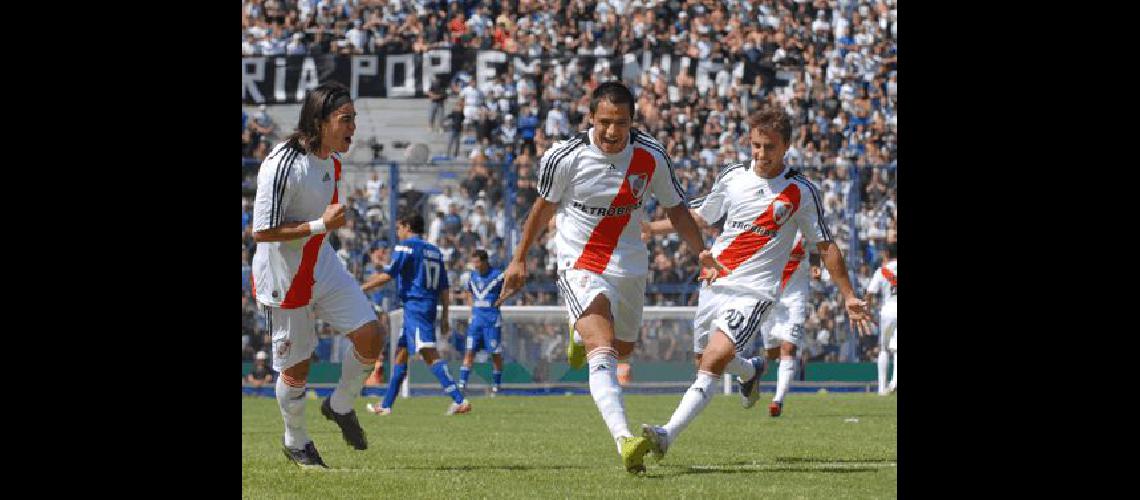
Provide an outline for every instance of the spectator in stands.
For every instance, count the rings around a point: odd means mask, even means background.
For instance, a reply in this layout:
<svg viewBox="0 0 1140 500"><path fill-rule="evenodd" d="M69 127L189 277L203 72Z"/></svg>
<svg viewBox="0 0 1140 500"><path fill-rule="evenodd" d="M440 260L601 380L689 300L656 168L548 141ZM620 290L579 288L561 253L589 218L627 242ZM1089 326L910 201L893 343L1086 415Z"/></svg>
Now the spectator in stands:
<svg viewBox="0 0 1140 500"><path fill-rule="evenodd" d="M446 76L442 75L438 75L431 85L428 92L428 97L431 102L429 117L429 126L434 133L442 132L443 127L444 107L447 97L446 91L447 87L445 82Z"/></svg>
<svg viewBox="0 0 1140 500"><path fill-rule="evenodd" d="M464 109L464 100L460 98L451 112L447 116L448 122L448 129L450 133L447 153L452 158L458 158L460 154L461 139L464 123L464 115L462 110Z"/></svg>
<svg viewBox="0 0 1140 500"><path fill-rule="evenodd" d="M463 225L459 212L459 208L458 204L452 203L449 207L449 212L444 218L444 232L448 235L453 236L457 236L462 229Z"/></svg>
<svg viewBox="0 0 1140 500"><path fill-rule="evenodd" d="M539 125L539 120L534 110L529 106L524 106L521 113L522 117L519 121L518 128L523 147L527 152L529 156L537 156L537 153L535 140L536 130Z"/></svg>
<svg viewBox="0 0 1140 500"><path fill-rule="evenodd" d="M308 49L304 41L304 34L299 32L293 34L290 41L286 47L286 54L291 56L300 55L305 55L308 53Z"/></svg>
<svg viewBox="0 0 1140 500"><path fill-rule="evenodd" d="M257 388L265 386L271 386L275 381L274 374L267 364L268 354L264 351L258 351L255 357L254 366L244 379L245 385Z"/></svg>

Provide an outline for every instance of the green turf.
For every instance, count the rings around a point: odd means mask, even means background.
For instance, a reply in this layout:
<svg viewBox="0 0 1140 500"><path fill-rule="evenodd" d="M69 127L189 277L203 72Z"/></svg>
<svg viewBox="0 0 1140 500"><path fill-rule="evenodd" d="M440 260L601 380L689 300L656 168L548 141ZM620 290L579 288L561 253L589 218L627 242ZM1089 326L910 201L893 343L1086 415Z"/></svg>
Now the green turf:
<svg viewBox="0 0 1140 500"><path fill-rule="evenodd" d="M448 400L442 397L398 399L391 416L379 417L364 411L365 399L357 400L357 412L369 438L369 450L356 452L344 443L336 426L319 415L319 401L308 401L306 412L310 434L332 470L304 472L285 460L280 443L283 425L275 400L268 398L242 398L242 498L385 498L408 497L459 498L711 498L895 498L897 399L870 394L789 394L783 417L768 417L766 393L752 410L741 409L738 396L717 395L659 464L647 455L647 474L630 476L621 467L616 448L590 396L570 396L474 398L472 414L444 417ZM682 395L625 396L630 428L639 436L641 423L665 423Z"/></svg>

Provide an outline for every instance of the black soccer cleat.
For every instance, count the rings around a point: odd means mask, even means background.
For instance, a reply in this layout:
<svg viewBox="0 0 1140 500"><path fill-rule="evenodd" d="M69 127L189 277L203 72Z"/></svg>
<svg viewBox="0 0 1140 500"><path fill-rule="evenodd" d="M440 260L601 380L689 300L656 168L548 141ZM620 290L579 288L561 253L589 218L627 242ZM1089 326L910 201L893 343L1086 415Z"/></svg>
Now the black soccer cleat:
<svg viewBox="0 0 1140 500"><path fill-rule="evenodd" d="M323 461L313 442L309 441L302 449L293 449L283 445L283 450L287 458L292 462L304 469L330 468Z"/></svg>
<svg viewBox="0 0 1140 500"><path fill-rule="evenodd" d="M358 450L363 450L367 449L367 439L364 431L360 425L354 410L350 410L347 414L337 414L331 407L330 399L325 399L322 404L321 408L321 412L326 418L335 422L340 428L344 439L346 443Z"/></svg>

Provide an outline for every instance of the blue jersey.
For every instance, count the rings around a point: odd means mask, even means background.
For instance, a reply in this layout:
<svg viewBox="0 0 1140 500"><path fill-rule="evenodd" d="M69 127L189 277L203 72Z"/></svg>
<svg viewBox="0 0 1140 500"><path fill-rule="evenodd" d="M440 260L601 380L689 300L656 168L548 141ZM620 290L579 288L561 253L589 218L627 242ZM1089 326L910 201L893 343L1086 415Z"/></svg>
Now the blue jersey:
<svg viewBox="0 0 1140 500"><path fill-rule="evenodd" d="M413 300L421 301L428 300L434 305L438 300L440 291L448 288L449 284L441 253L437 247L416 237L412 237L395 246L392 263L382 270L395 278L399 297L402 302Z"/></svg>
<svg viewBox="0 0 1140 500"><path fill-rule="evenodd" d="M500 314L499 308L492 306L498 299L502 290L504 277L500 269L490 268L486 275L481 275L476 271L472 271L469 276L468 288L472 295L473 300L472 309L472 322L483 320L493 324L498 321Z"/></svg>

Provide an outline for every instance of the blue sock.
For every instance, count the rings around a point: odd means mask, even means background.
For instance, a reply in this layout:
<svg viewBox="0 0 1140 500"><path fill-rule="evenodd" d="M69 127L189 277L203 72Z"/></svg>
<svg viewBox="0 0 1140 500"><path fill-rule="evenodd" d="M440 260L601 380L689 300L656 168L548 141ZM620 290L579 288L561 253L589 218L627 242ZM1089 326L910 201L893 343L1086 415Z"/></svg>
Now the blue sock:
<svg viewBox="0 0 1140 500"><path fill-rule="evenodd" d="M501 384L502 374L502 370L493 370L492 373L493 381L493 385L498 388Z"/></svg>
<svg viewBox="0 0 1140 500"><path fill-rule="evenodd" d="M431 370L437 378L444 392L450 396L456 403L461 403L464 399L462 394L458 389L448 371L446 362L442 360L438 360L431 366Z"/></svg>
<svg viewBox="0 0 1140 500"><path fill-rule="evenodd" d="M471 372L470 368L464 365L460 367L460 383L464 388L468 383L469 377Z"/></svg>
<svg viewBox="0 0 1140 500"><path fill-rule="evenodd" d="M407 370L407 364L395 364L393 368L391 379L388 385L381 407L390 409L395 399L400 386L403 382L405 378Z"/></svg>

